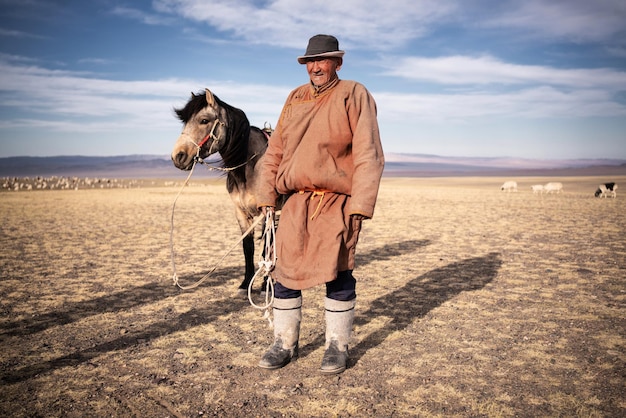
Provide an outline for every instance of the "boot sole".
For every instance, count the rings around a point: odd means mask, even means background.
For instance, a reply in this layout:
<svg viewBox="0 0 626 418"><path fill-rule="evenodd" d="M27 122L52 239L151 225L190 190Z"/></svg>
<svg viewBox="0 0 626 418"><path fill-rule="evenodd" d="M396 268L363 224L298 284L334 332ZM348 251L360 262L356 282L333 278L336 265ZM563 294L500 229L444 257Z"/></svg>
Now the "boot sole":
<svg viewBox="0 0 626 418"><path fill-rule="evenodd" d="M346 367L339 367L341 368L329 369L321 369L319 370L321 374L328 375L330 375L339 374L343 372L348 368Z"/></svg>

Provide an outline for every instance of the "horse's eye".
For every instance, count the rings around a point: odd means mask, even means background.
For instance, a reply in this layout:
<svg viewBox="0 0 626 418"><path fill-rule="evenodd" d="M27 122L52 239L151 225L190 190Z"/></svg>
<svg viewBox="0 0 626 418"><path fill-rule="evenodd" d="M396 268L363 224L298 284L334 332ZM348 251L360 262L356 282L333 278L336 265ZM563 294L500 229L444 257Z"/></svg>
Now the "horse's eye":
<svg viewBox="0 0 626 418"><path fill-rule="evenodd" d="M209 123L208 119L202 119L200 122L200 124L207 124Z"/></svg>

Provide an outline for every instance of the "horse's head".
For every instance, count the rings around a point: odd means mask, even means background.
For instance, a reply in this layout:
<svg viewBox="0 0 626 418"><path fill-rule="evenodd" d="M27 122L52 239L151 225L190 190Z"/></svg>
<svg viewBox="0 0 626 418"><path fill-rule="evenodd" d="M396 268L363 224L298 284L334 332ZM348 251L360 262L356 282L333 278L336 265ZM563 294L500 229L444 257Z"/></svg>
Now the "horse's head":
<svg viewBox="0 0 626 418"><path fill-rule="evenodd" d="M184 125L182 131L175 144L171 157L175 166L182 170L190 170L193 165L194 158L197 156L204 159L216 152L222 151L227 140L228 122L228 115L218 98L207 89L204 93L192 94L187 104L182 109L174 109L177 115Z"/></svg>

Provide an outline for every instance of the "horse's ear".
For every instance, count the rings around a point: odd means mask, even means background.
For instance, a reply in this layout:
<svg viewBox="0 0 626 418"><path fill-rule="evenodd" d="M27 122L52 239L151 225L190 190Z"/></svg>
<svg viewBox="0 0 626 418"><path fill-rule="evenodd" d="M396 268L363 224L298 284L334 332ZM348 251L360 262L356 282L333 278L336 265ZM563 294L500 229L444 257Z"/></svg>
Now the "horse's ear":
<svg viewBox="0 0 626 418"><path fill-rule="evenodd" d="M215 105L215 100L213 95L209 89L207 88L205 89L206 93L206 99L209 106L214 107Z"/></svg>

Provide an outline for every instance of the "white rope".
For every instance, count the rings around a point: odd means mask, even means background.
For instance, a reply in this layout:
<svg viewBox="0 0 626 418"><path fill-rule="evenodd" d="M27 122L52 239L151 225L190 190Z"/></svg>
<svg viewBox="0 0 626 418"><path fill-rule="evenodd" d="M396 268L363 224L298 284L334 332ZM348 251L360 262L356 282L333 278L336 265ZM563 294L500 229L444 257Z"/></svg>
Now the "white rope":
<svg viewBox="0 0 626 418"><path fill-rule="evenodd" d="M183 290L189 290L197 287L209 278L211 275L223 261L234 249L238 247L245 237L250 234L259 223L264 219L263 215L259 215L237 241L229 248L215 265L199 280L191 285L184 286L180 284L176 269L175 258L175 254L173 241L174 221L174 215L175 201L172 210L171 222L170 241L172 262L173 276L172 276L174 284Z"/></svg>
<svg viewBox="0 0 626 418"><path fill-rule="evenodd" d="M170 246L173 275L172 277L174 284L183 290L187 290L195 288L205 281L216 269L221 263L243 240L246 236L250 234L257 225L264 219L264 215L259 215L253 222L246 232L245 231L238 241L230 248L227 251L210 271L198 281L192 285L184 286L180 284L175 261L174 238L174 217L176 204L178 199L182 193L183 189L187 186L195 168L197 160L195 157L193 164L189 174L175 198L172 206L170 228ZM199 147L196 156L197 158L200 151Z"/></svg>
<svg viewBox="0 0 626 418"><path fill-rule="evenodd" d="M263 318L268 320L270 328L273 326L270 314L274 299L274 287L273 280L271 276L271 272L274 268L277 258L275 246L275 237L276 231L274 219L274 210L268 209L265 216L265 226L263 234L264 249L263 254L263 259L258 262L259 268L251 280L248 286L248 299L252 307L264 311ZM255 279L260 276L267 277L265 293L265 304L261 306L255 304L252 298L252 290Z"/></svg>
<svg viewBox="0 0 626 418"><path fill-rule="evenodd" d="M175 260L174 239L174 217L176 204L178 199L182 193L183 190L187 185L192 175L196 165L196 158L194 158L193 164L187 177L175 198L172 206L170 222L170 249L174 284L182 289L186 289L180 286L177 273ZM195 157L199 156L200 148L200 147L199 146Z"/></svg>

